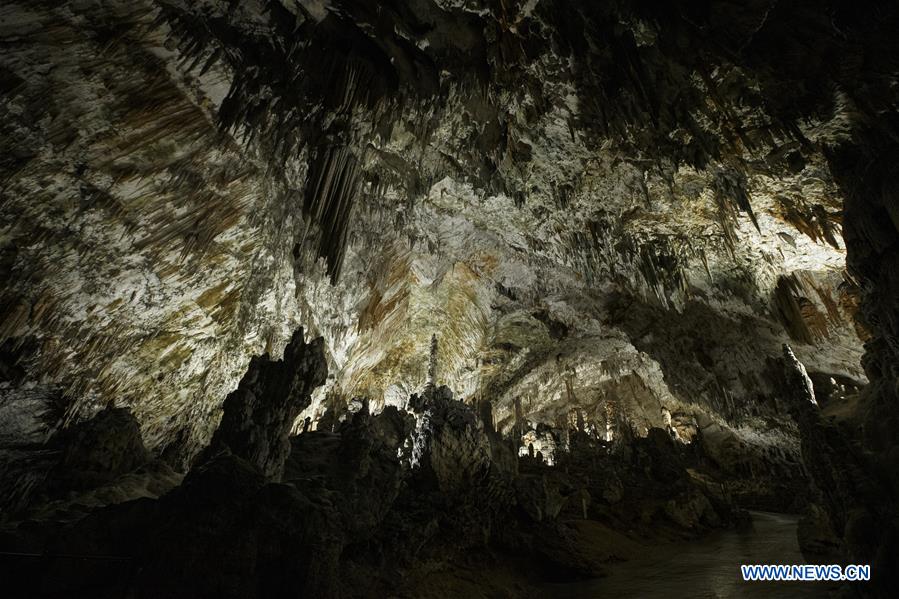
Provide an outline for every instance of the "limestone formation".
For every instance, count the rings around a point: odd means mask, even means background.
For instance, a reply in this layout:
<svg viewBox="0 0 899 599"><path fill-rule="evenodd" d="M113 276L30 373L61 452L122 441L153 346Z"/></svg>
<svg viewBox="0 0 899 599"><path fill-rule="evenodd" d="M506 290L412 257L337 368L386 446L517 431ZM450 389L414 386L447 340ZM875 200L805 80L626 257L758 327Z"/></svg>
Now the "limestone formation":
<svg viewBox="0 0 899 599"><path fill-rule="evenodd" d="M116 408L109 406L90 419L72 426L64 431L59 442L62 447L60 460L52 477L52 484L67 487L75 485L84 487L97 486L102 482L110 481L147 463L151 458L143 443L138 423L128 408Z"/></svg>
<svg viewBox="0 0 899 599"><path fill-rule="evenodd" d="M865 383L858 361L865 330L853 320L862 292L855 277L844 276L845 250L838 221L842 199L825 147L843 143L853 107L838 93L786 101L777 82L794 74L745 61L755 22L764 23L772 43L792 44L794 27L777 22L817 23L814 8L790 8L771 21L759 5L725 19L710 39L696 33L697 16L676 2L662 18L640 4L618 3L607 11L575 3L516 3L476 10L462 2L391 3L382 15L360 0L339 0L332 11L312 2L256 2L239 7L224 1L90 0L71 6L12 2L3 8L3 35L12 40L3 64L4 156L2 274L10 283L0 296L0 340L26 385L45 375L82 419L111 398L133 409L150 450L169 448L187 461L209 442L224 398L238 383L252 354L279 354L298 325L323 338L332 379L303 416L317 420L328 408L325 397L406 398L428 381L428 341L441 339L440 380L466 397L490 397L499 423L518 417L513 401L537 396L521 417L557 410L569 394L590 414L602 394L621 395L619 373L632 373L638 404L662 402L673 411L712 411L730 418L754 410L769 416L756 399L774 395L764 364L788 338L812 374ZM846 61L889 37L854 36ZM641 429L658 425L658 405L634 407ZM840 69L813 72L827 82ZM874 29L888 32L886 16Z"/></svg>
<svg viewBox="0 0 899 599"><path fill-rule="evenodd" d="M784 345L784 357L791 411L800 428L803 462L808 469L815 488L814 501L806 508L800 531L801 547L810 558L839 555L844 562L871 564L885 571L878 588L885 590L896 588L898 580L889 564L897 554L895 506L889 489L885 485L877 461L859 447L859 440L853 440L842 427L823 419L815 400L811 382L802 364L795 357L789 347Z"/></svg>
<svg viewBox="0 0 899 599"><path fill-rule="evenodd" d="M310 404L312 392L326 381L327 367L323 351L323 340L319 338L307 344L302 327L297 331L285 349L282 360L273 360L267 355L253 358L237 389L230 393L223 404L222 418L209 446L198 459L202 462L222 451L227 451L253 464L270 480L279 480L286 460L290 452L289 433L299 413Z"/></svg>
<svg viewBox="0 0 899 599"><path fill-rule="evenodd" d="M606 0L5 0L0 9L0 552L30 555L32 566L0 560L0 576L47 581L30 595L187 596L524 596L555 577L566 582L611 571L609 545L689 539L745 520L744 508L803 514L798 539L808 555L873 564L874 580L841 591L889 598L899 591L899 308L899 3L874 0ZM121 570L104 578L105 561L79 569L52 554L114 557Z"/></svg>
<svg viewBox="0 0 899 599"><path fill-rule="evenodd" d="M476 483L488 474L490 463L490 444L482 422L471 408L454 399L451 391L444 386L426 390L423 396L423 406L415 433L415 447L413 455L416 465L424 469L434 476L440 489L449 494Z"/></svg>

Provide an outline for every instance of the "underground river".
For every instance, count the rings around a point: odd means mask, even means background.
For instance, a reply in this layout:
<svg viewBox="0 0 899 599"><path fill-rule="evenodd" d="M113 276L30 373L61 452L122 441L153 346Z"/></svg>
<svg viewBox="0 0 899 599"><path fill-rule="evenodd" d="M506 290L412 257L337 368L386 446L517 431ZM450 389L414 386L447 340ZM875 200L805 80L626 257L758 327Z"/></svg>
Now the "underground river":
<svg viewBox="0 0 899 599"><path fill-rule="evenodd" d="M546 591L552 596L565 597L663 598L680 597L721 599L726 598L760 597L771 598L821 597L836 589L836 584L823 582L744 582L740 574L740 564L806 564L799 550L796 534L798 520L796 516L763 512L752 512L753 525L751 529L723 531L697 541L647 548L641 557L610 565L608 577L573 583L551 585Z"/></svg>

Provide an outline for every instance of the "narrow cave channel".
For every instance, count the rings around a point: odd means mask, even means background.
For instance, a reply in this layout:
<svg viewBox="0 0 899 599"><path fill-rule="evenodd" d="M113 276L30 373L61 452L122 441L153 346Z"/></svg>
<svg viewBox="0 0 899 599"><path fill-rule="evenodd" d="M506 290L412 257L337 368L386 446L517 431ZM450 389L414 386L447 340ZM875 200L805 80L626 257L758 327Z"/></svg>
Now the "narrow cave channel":
<svg viewBox="0 0 899 599"><path fill-rule="evenodd" d="M0 596L36 598L261 598L899 597L899 35L899 3L862 0L2 0L0 18Z"/></svg>

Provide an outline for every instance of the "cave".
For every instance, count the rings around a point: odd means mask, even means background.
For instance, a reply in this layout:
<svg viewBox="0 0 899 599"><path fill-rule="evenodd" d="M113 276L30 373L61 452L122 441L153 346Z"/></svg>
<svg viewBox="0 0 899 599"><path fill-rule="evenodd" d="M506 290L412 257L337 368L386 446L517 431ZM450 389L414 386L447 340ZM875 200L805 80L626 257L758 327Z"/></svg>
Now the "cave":
<svg viewBox="0 0 899 599"><path fill-rule="evenodd" d="M152 598L899 597L899 14L899 3L865 0L2 0L0 21L0 597ZM843 574L822 580L751 581L740 566L752 565L828 566Z"/></svg>

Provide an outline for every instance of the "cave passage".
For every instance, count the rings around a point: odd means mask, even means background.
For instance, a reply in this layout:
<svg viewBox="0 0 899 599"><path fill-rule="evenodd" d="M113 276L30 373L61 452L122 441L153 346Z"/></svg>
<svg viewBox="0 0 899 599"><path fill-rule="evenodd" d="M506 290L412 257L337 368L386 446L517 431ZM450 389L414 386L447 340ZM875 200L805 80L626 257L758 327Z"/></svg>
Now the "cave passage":
<svg viewBox="0 0 899 599"><path fill-rule="evenodd" d="M739 597L899 597L899 35L899 3L866 0L3 0L0 4L0 596L33 598L314 598ZM870 581L747 583L740 564L870 565Z"/></svg>

